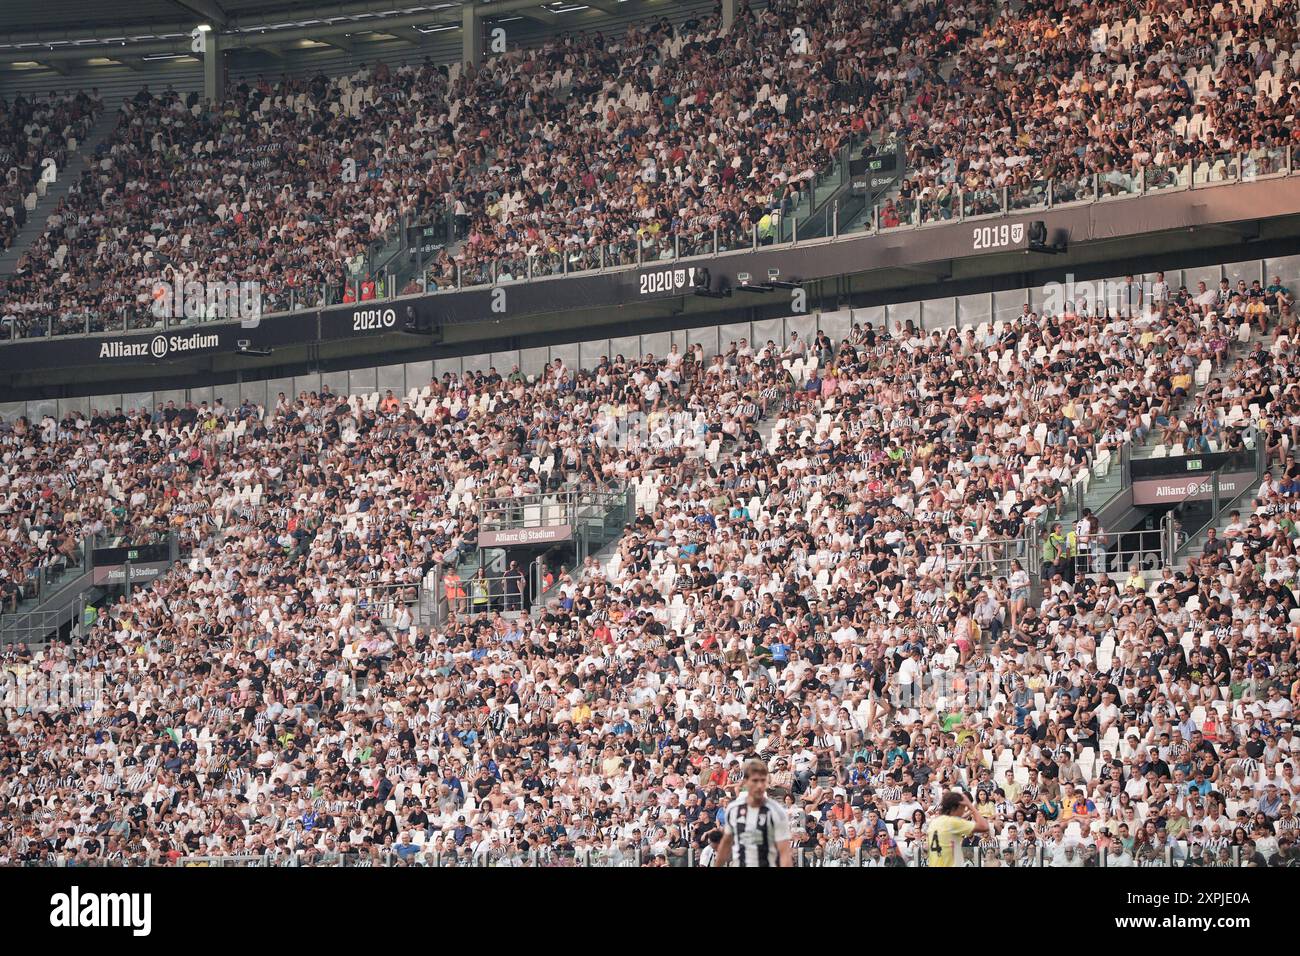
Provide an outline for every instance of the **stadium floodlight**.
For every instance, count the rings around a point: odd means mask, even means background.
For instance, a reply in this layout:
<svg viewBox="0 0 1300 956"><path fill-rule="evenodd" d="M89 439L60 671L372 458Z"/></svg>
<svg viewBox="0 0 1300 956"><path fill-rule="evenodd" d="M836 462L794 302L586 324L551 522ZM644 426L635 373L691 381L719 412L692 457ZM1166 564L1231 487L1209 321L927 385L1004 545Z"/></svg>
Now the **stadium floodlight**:
<svg viewBox="0 0 1300 956"><path fill-rule="evenodd" d="M711 274L707 268L695 268L693 272L693 294L700 297L721 299L731 297L731 290L725 277L720 280L719 289L715 290Z"/></svg>
<svg viewBox="0 0 1300 956"><path fill-rule="evenodd" d="M440 325L434 321L432 317L427 315L422 315L415 310L414 306L408 305L405 310L401 330L407 334L422 336L440 341L442 332Z"/></svg>
<svg viewBox="0 0 1300 956"><path fill-rule="evenodd" d="M1028 245L1028 251L1049 254L1056 254L1065 252L1067 247L1065 240L1053 243L1048 243L1048 230L1045 222L1041 220L1030 221L1027 231Z"/></svg>
<svg viewBox="0 0 1300 956"><path fill-rule="evenodd" d="M255 356L262 357L271 355L274 351L269 348L255 346L251 344L250 340L244 339L239 339L236 343L236 347L234 353L241 356Z"/></svg>
<svg viewBox="0 0 1300 956"><path fill-rule="evenodd" d="M739 272L737 275L738 286L741 290L764 294L772 292L775 289L773 285L754 282L752 276L747 272Z"/></svg>

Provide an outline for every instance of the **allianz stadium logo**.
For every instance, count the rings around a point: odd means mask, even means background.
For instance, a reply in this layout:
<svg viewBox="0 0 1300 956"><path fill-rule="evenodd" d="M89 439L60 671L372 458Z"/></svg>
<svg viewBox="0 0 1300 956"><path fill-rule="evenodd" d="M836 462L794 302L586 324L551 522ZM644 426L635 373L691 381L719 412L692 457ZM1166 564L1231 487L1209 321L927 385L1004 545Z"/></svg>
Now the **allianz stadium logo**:
<svg viewBox="0 0 1300 956"><path fill-rule="evenodd" d="M147 341L112 340L101 343L99 359L162 359L174 354L220 347L220 336L216 334L207 334L196 332L188 335L158 335Z"/></svg>

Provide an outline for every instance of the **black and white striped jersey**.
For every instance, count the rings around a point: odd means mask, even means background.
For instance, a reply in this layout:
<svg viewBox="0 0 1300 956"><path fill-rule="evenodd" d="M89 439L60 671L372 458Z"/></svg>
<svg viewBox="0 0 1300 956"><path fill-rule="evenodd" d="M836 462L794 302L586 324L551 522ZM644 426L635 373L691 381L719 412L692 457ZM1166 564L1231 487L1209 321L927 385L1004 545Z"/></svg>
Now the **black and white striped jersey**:
<svg viewBox="0 0 1300 956"><path fill-rule="evenodd" d="M777 867L779 863L779 843L790 839L790 829L788 817L783 807L768 797L760 807L750 807L747 795L742 795L728 805L725 816L725 833L732 837L732 859L738 867Z"/></svg>

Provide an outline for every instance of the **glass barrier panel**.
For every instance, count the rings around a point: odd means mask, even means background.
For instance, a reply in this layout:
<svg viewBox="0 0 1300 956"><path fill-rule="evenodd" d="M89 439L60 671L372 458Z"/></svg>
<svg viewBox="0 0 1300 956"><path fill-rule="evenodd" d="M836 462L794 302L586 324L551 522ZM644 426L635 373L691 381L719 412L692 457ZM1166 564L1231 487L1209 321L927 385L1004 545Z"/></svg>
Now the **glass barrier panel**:
<svg viewBox="0 0 1300 956"><path fill-rule="evenodd" d="M712 254L713 250L713 240L714 236L712 231L680 235L679 241L679 249L681 257L694 256L700 256Z"/></svg>
<svg viewBox="0 0 1300 956"><path fill-rule="evenodd" d="M918 224L924 224L949 221L957 219L957 194L949 187L945 186L934 192L924 196L918 200Z"/></svg>
<svg viewBox="0 0 1300 956"><path fill-rule="evenodd" d="M424 287L427 291L432 292L452 290L456 289L456 272L454 263L448 261L431 263L425 268L422 279Z"/></svg>
<svg viewBox="0 0 1300 956"><path fill-rule="evenodd" d="M1286 172L1287 159L1287 147L1264 148L1260 147L1251 150L1244 154L1242 162L1242 181L1249 181L1262 177L1281 174Z"/></svg>
<svg viewBox="0 0 1300 956"><path fill-rule="evenodd" d="M916 225L918 221L919 211L919 205L915 199L899 197L899 198L887 201L880 206L879 219L879 227L881 231Z"/></svg>
<svg viewBox="0 0 1300 956"><path fill-rule="evenodd" d="M664 232L645 234L642 239L643 257L644 262L664 261L671 260L675 253L675 245L674 238L671 234Z"/></svg>
<svg viewBox="0 0 1300 956"><path fill-rule="evenodd" d="M1221 153L1206 157L1195 162L1194 171L1194 184L1198 186L1212 185L1235 181L1238 177L1239 167L1239 155L1234 153Z"/></svg>
<svg viewBox="0 0 1300 956"><path fill-rule="evenodd" d="M460 264L460 284L462 288L475 286L488 285L492 284L491 260L486 258L480 258Z"/></svg>
<svg viewBox="0 0 1300 956"><path fill-rule="evenodd" d="M497 284L511 282L524 281L528 279L528 261L526 255L520 253L499 257L496 262L497 278Z"/></svg>
<svg viewBox="0 0 1300 956"><path fill-rule="evenodd" d="M1120 170L1116 169L1099 174L1098 181L1101 198L1110 198L1137 195L1141 193L1142 181L1140 174L1129 170Z"/></svg>
<svg viewBox="0 0 1300 956"><path fill-rule="evenodd" d="M567 269L569 273L574 273L600 269L600 250L598 245L590 245L570 248L567 253L568 264Z"/></svg>
<svg viewBox="0 0 1300 956"><path fill-rule="evenodd" d="M735 225L724 225L719 228L718 245L719 251L742 250L753 248L753 229L747 224L737 224Z"/></svg>
<svg viewBox="0 0 1300 956"><path fill-rule="evenodd" d="M1096 183L1093 175L1081 175L1059 177L1053 180L1053 205L1086 201L1093 201L1096 197Z"/></svg>
<svg viewBox="0 0 1300 956"><path fill-rule="evenodd" d="M533 277L537 277L557 275L563 272L564 264L559 252L552 249L533 255Z"/></svg>
<svg viewBox="0 0 1300 956"><path fill-rule="evenodd" d="M609 242L605 244L605 267L612 267L632 265L636 263L636 242L631 240L625 240L620 242Z"/></svg>
<svg viewBox="0 0 1300 956"><path fill-rule="evenodd" d="M1151 192L1165 189L1176 188L1187 185L1185 174L1186 168L1185 164L1157 164L1153 163L1143 167L1143 174L1146 192Z"/></svg>
<svg viewBox="0 0 1300 956"><path fill-rule="evenodd" d="M1049 180L1023 180L1009 186L1007 192L1008 211L1017 211L1044 208L1048 205L1049 187Z"/></svg>
<svg viewBox="0 0 1300 956"><path fill-rule="evenodd" d="M996 214L1002 212L1002 190L994 188L986 188L967 191L962 195L963 207L963 213L966 218Z"/></svg>

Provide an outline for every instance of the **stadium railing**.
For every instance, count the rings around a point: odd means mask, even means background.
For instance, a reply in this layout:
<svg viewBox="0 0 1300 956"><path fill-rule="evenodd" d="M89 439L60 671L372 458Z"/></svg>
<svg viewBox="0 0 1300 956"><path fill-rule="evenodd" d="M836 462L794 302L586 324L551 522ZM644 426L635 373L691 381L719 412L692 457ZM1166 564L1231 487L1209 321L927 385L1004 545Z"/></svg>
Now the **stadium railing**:
<svg viewBox="0 0 1300 956"><path fill-rule="evenodd" d="M155 855L143 860L99 860L79 861L55 858L27 862L23 865L69 868L136 866L283 868L346 867L486 868L491 867L532 868L559 867L620 868L655 866L687 869L705 864L695 846L623 848L611 851L599 846L582 853L574 847L524 851L507 847L476 854L468 850L447 854L428 851L413 842L414 851L404 853L388 847L377 851L284 851L270 854L188 855L171 860ZM1198 852L1183 840L1159 846L1140 846L1121 854L1102 848L1066 844L1069 849L1047 849L1041 844L1012 848L963 846L960 867L1043 868L1072 867L1118 869L1158 867L1243 867L1255 865L1239 845L1229 845L1225 856L1217 849ZM816 849L794 848L791 858L796 868L860 868L869 867L927 868L927 853L919 843L905 849L894 843L882 852L878 845L850 847L834 842Z"/></svg>
<svg viewBox="0 0 1300 956"><path fill-rule="evenodd" d="M1087 204L1294 175L1298 171L1292 146L1224 153L1203 160L1174 165L1117 170L1068 179L1030 180L1014 186L930 194L914 200L891 200L877 204L855 224L845 225L835 210L817 212L832 222L829 238L1016 214L1074 204ZM421 292L449 291L496 284L704 256L715 256L726 251L791 246L798 242L798 222L790 222L788 242L775 235L761 235L757 224L745 235L732 236L719 234L686 237L664 234L646 235L629 247L619 243L569 252L457 265L451 281L431 283L422 267ZM313 307L338 303L342 287L356 276L341 276L336 286L292 292L286 297L264 299L264 318L273 317L277 311L293 311L309 301ZM410 216L394 231L400 252L373 264L377 269L398 261L412 228ZM128 330L132 316L124 315L104 324L104 333ZM167 328L202 323L206 318L186 318L164 323ZM7 335L0 329L0 342L17 338L17 325L10 325ZM399 290L405 282L381 283ZM405 273L394 268L388 272L396 278ZM86 330L90 332L92 317L86 317ZM370 302L386 301L378 295Z"/></svg>
<svg viewBox="0 0 1300 956"><path fill-rule="evenodd" d="M340 394L388 389L405 397L447 374L460 375L469 370L518 365L524 375L540 374L558 358L568 366L591 367L601 356L667 354L674 343L685 350L699 343L707 361L733 341L746 337L751 343L784 342L796 331L807 343L821 330L837 341L850 334L853 325L865 323L885 329L910 321L923 331L973 328L1014 320L1026 303L1041 312L1056 287L1034 287L833 310L681 330L609 336L579 342L380 366L358 367L349 371L321 372L282 378L260 379L248 376L239 384L96 395L61 399L42 399L0 404L0 415L11 420L21 414L38 423L45 415L60 417L74 410L85 414L90 408L152 408L172 400L179 406L187 401L212 403L219 396L236 405L245 399L261 407L274 407L278 391L292 396L326 387ZM1199 279L1215 287L1221 278L1269 281L1275 273L1292 289L1300 285L1300 256L1287 256L1167 270L1166 279L1171 289L1183 284L1193 289ZM1103 280L1078 285L1080 297ZM1072 301L1075 294L1068 282L1055 292L1067 291Z"/></svg>

